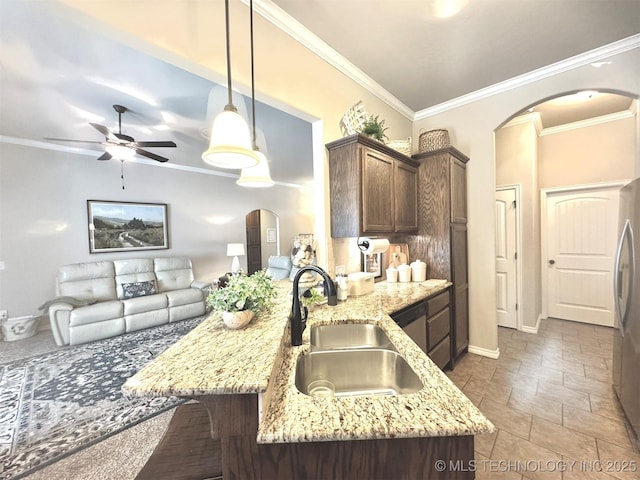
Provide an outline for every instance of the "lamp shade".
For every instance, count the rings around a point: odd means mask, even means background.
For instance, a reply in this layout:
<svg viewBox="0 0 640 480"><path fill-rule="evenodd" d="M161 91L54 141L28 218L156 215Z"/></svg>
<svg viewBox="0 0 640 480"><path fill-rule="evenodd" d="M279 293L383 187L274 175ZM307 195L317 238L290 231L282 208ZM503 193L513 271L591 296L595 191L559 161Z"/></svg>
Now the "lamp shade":
<svg viewBox="0 0 640 480"><path fill-rule="evenodd" d="M237 112L233 106L230 109L228 104L224 111L217 115L214 120L211 128L209 148L202 154L202 158L205 163L217 167L231 169L241 169L257 165L259 159L252 148L251 138L248 125L245 121Z"/></svg>
<svg viewBox="0 0 640 480"><path fill-rule="evenodd" d="M245 255L244 244L242 243L230 243L228 244L227 245L227 256L241 256Z"/></svg>
<svg viewBox="0 0 640 480"><path fill-rule="evenodd" d="M268 161L265 155L257 149L255 152L259 159L258 164L252 167L243 168L240 177L236 182L239 186L247 187L260 188L272 187L275 183L271 177Z"/></svg>

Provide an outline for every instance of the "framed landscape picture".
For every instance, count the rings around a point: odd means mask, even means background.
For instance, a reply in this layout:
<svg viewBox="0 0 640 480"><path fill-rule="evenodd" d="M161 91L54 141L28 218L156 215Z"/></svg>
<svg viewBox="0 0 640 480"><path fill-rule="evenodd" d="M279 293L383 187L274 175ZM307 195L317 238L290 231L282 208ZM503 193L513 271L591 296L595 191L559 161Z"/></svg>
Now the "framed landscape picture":
<svg viewBox="0 0 640 480"><path fill-rule="evenodd" d="M161 249L168 249L167 204L162 204L119 202L91 200L87 200L90 253L99 253L144 250Z"/></svg>

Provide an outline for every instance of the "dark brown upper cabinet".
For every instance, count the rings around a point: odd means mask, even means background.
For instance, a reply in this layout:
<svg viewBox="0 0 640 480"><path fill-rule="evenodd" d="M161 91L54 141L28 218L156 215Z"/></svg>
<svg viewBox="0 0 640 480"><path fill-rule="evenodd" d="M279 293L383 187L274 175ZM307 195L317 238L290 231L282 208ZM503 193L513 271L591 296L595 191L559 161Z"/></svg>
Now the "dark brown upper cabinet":
<svg viewBox="0 0 640 480"><path fill-rule="evenodd" d="M330 197L331 205L331 236L337 238L376 234L403 233L411 234L418 232L418 209L417 205L418 183L418 163L405 155L377 141L359 134L355 134L330 143L326 145L329 152Z"/></svg>

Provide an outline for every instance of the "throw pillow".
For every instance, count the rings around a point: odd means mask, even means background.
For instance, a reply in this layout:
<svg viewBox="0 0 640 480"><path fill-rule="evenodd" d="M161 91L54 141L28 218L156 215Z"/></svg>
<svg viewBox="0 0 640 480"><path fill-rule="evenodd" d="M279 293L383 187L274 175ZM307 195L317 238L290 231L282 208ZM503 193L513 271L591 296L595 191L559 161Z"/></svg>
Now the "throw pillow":
<svg viewBox="0 0 640 480"><path fill-rule="evenodd" d="M143 282L126 283L122 284L123 294L123 299L128 299L147 295L151 295L156 293L155 281L147 281Z"/></svg>

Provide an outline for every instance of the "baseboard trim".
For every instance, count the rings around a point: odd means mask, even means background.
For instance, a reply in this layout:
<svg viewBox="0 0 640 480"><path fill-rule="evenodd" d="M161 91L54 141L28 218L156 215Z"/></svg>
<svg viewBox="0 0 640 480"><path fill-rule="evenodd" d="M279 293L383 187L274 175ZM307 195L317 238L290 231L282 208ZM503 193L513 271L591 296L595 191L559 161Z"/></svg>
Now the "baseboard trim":
<svg viewBox="0 0 640 480"><path fill-rule="evenodd" d="M469 344L468 352L471 353L483 356L494 359L498 359L500 355L500 351L498 347L494 350L491 350L481 347L474 346Z"/></svg>
<svg viewBox="0 0 640 480"><path fill-rule="evenodd" d="M523 325L521 329L522 332L533 334L537 334L539 329L540 323L543 315L539 315L536 322L536 325L533 327Z"/></svg>

